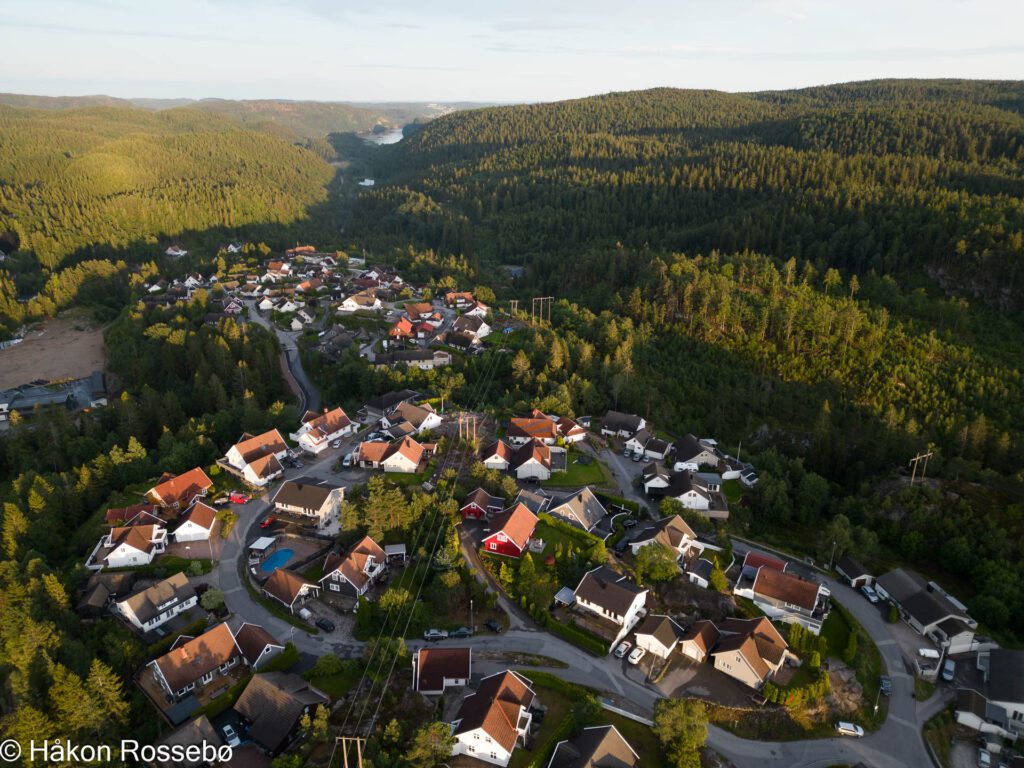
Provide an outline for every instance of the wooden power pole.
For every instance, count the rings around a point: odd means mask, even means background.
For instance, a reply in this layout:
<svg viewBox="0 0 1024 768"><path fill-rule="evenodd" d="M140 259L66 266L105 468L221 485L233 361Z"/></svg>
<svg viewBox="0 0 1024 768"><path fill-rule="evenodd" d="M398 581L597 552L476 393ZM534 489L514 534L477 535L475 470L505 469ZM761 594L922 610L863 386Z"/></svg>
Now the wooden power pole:
<svg viewBox="0 0 1024 768"><path fill-rule="evenodd" d="M362 749L365 739L358 737L354 737L338 736L335 744L340 744L342 751L342 764L343 768L363 768ZM350 744L352 749L352 756L355 762L350 762Z"/></svg>
<svg viewBox="0 0 1024 768"><path fill-rule="evenodd" d="M924 461L924 463L921 469L921 483L924 483L928 459L933 456L933 452L929 451L926 453L920 453L911 459L909 463L912 467L912 472L911 485L914 485L916 478L917 470L919 462Z"/></svg>

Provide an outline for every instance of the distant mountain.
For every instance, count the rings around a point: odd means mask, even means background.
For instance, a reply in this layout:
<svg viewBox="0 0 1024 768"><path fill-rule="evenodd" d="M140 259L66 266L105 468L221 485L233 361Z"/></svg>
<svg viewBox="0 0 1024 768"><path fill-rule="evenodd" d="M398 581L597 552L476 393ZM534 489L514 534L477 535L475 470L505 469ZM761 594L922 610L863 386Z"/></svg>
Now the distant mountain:
<svg viewBox="0 0 1024 768"><path fill-rule="evenodd" d="M58 97L12 94L0 94L0 105L45 110L59 110L101 106L134 107L154 111L188 107L233 118L251 128L295 141L326 136L331 133L362 132L371 130L377 125L396 127L419 120L429 120L455 111L481 105L465 103L447 104L417 102L350 103L346 102L295 101L280 99L263 100L118 98L102 95Z"/></svg>

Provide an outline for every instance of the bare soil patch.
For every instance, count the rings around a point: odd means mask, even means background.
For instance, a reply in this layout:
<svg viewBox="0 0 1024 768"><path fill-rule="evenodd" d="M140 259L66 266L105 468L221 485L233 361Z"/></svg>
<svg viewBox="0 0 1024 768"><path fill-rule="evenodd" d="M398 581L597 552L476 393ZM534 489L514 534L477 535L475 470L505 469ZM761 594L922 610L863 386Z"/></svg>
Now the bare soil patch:
<svg viewBox="0 0 1024 768"><path fill-rule="evenodd" d="M80 315L67 313L57 318L45 320L33 325L21 343L0 351L0 389L6 389L29 383L37 379L43 379L49 382L81 378L104 368L105 361L102 328Z"/></svg>

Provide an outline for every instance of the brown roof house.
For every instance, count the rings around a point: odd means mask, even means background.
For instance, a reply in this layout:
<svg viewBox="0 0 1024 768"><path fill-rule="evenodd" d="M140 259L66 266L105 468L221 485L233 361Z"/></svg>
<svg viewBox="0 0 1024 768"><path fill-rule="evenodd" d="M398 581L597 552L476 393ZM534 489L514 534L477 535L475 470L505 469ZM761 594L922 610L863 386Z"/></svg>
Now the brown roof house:
<svg viewBox="0 0 1024 768"><path fill-rule="evenodd" d="M288 452L288 447L280 433L276 428L258 435L243 434L240 440L230 448L225 456L219 463L240 477L251 486L262 487L275 478L283 474L283 467L280 462Z"/></svg>
<svg viewBox="0 0 1024 768"><path fill-rule="evenodd" d="M466 755L494 765L507 766L516 747L524 743L532 723L530 708L536 698L528 679L511 670L485 677L475 692L464 699L452 724L455 741L452 751L453 756Z"/></svg>
<svg viewBox="0 0 1024 768"><path fill-rule="evenodd" d="M263 583L262 592L266 595L276 600L288 608L290 612L295 613L296 607L301 605L309 599L319 595L320 587L296 573L285 568L276 568L268 579Z"/></svg>
<svg viewBox="0 0 1024 768"><path fill-rule="evenodd" d="M272 502L277 512L300 516L315 521L318 527L324 527L338 517L340 507L345 491L344 487L335 485L327 481L311 477L304 477L296 479L284 481L273 497Z"/></svg>
<svg viewBox="0 0 1024 768"><path fill-rule="evenodd" d="M765 565L759 568L752 582L741 578L734 589L734 594L749 598L771 619L791 624L799 624L817 635L829 613L830 591L823 585Z"/></svg>
<svg viewBox="0 0 1024 768"><path fill-rule="evenodd" d="M217 522L217 510L201 501L197 501L180 517L177 525L172 533L172 538L177 542L205 541L209 539Z"/></svg>
<svg viewBox="0 0 1024 768"><path fill-rule="evenodd" d="M230 628L225 622L208 630L198 637L180 636L168 652L147 665L157 681L168 695L180 700L197 688L209 684L218 676L225 674L243 659Z"/></svg>
<svg viewBox="0 0 1024 768"><path fill-rule="evenodd" d="M246 662L252 669L257 670L279 654L284 650L284 646L266 630L262 626L250 623L243 623L235 634L235 641Z"/></svg>
<svg viewBox="0 0 1024 768"><path fill-rule="evenodd" d="M767 618L760 617L755 619L727 619L718 625L721 637L711 654L715 668L757 690L780 669L789 653L787 643Z"/></svg>
<svg viewBox="0 0 1024 768"><path fill-rule="evenodd" d="M298 675L285 672L267 672L254 675L233 707L247 725L249 737L268 755L277 755L292 743L297 735L302 717L308 713L311 717L317 706L327 706L330 701L329 697Z"/></svg>
<svg viewBox="0 0 1024 768"><path fill-rule="evenodd" d="M558 742L549 762L547 768L638 768L640 764L638 755L614 725L602 725L585 728L574 738Z"/></svg>
<svg viewBox="0 0 1024 768"><path fill-rule="evenodd" d="M515 449L508 466L516 478L521 480L536 479L541 481L550 479L552 471L552 449L545 443L534 438Z"/></svg>
<svg viewBox="0 0 1024 768"><path fill-rule="evenodd" d="M668 658L678 645L685 635L683 628L667 615L648 614L640 623L635 630L636 645L658 657L664 659Z"/></svg>
<svg viewBox="0 0 1024 768"><path fill-rule="evenodd" d="M698 662L704 662L717 643L720 637L720 633L714 623L708 620L699 620L689 626L680 640L680 651L686 656Z"/></svg>
<svg viewBox="0 0 1024 768"><path fill-rule="evenodd" d="M687 559L692 551L696 555L703 551L704 547L697 540L697 536L690 526L678 515L671 515L641 527L630 541L630 546L634 557L642 547L657 543L662 544L677 553L677 559Z"/></svg>
<svg viewBox="0 0 1024 768"><path fill-rule="evenodd" d="M357 426L347 415L341 407L321 413L309 411L302 417L300 426L294 433L290 434L290 438L297 443L302 450L314 454L319 454L329 446L331 442L347 435L352 434L356 431Z"/></svg>
<svg viewBox="0 0 1024 768"><path fill-rule="evenodd" d="M213 482L199 466L178 476L170 475L165 475L158 484L146 492L147 501L155 505L183 509L192 504L196 497L201 497L206 495L209 489L213 486Z"/></svg>
<svg viewBox="0 0 1024 768"><path fill-rule="evenodd" d="M194 588L184 573L179 572L153 585L143 589L115 603L117 612L142 633L152 631L179 614L184 612L197 605L198 598Z"/></svg>
<svg viewBox="0 0 1024 768"><path fill-rule="evenodd" d="M585 574L574 591L575 605L599 617L613 626L615 636L611 643L612 647L636 625L645 606L648 590L640 588L625 576L606 566L598 566Z"/></svg>
<svg viewBox="0 0 1024 768"><path fill-rule="evenodd" d="M513 451L508 444L501 440L497 441L486 446L482 449L480 457L482 463L489 469L496 469L500 471L506 471L509 467L513 455Z"/></svg>
<svg viewBox="0 0 1024 768"><path fill-rule="evenodd" d="M387 562L386 552L371 538L366 536L352 547L345 556L332 552L326 556L324 566L324 575L320 580L321 587L334 592L340 592L360 596L364 595L372 584L384 573Z"/></svg>
<svg viewBox="0 0 1024 768"><path fill-rule="evenodd" d="M539 440L548 445L554 445L559 437L558 429L555 421L542 414L538 416L524 417L514 417L510 419L507 434L508 441L516 446L527 443L534 439Z"/></svg>
<svg viewBox="0 0 1024 768"><path fill-rule="evenodd" d="M412 689L422 694L433 695L442 695L447 687L462 687L467 685L472 675L472 650L468 648L421 648L412 657L413 682Z"/></svg>
<svg viewBox="0 0 1024 768"><path fill-rule="evenodd" d="M105 567L112 568L130 567L150 564L157 556L165 551L167 540L167 530L162 525L148 524L112 528L106 535L101 538L86 562L86 567L92 570L99 570Z"/></svg>

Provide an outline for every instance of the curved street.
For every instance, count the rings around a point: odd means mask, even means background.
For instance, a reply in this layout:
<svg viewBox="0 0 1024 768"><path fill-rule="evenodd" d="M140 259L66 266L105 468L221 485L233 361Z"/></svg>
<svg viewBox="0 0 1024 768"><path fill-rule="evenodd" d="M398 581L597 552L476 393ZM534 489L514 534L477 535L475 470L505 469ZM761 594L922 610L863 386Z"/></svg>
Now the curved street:
<svg viewBox="0 0 1024 768"><path fill-rule="evenodd" d="M276 335L279 341L286 370L291 374L291 382L296 385L298 389L296 393L300 398L300 413L308 410L319 411L321 404L321 397L318 390L308 377L302 366L296 342L299 333L280 329L274 325L257 309L255 300L249 300L244 303L249 311L248 318L257 324L269 330Z"/></svg>
<svg viewBox="0 0 1024 768"><path fill-rule="evenodd" d="M824 768L829 765L862 762L876 768L927 768L931 763L921 735L921 726L948 704L948 697L939 692L923 704L912 699L913 679L904 670L900 648L878 611L853 590L831 579L824 579L834 598L852 613L879 647L894 685L886 722L875 732L860 740L839 738L786 742L763 742L744 739L710 725L707 745L733 762L739 768ZM498 635L480 635L450 644L468 645L482 652L535 654L565 663L569 667L549 670L568 680L602 690L618 701L628 702L635 711L649 715L661 693L645 683L641 672L610 656L597 658L546 632L514 621L513 629ZM274 616L254 601L240 579L238 558L243 556L250 531L270 504L259 498L237 509L241 517L223 547L221 561L210 576L223 592L235 627L244 622L260 623L279 639L293 642L301 652L317 655L332 652L346 659L360 656L364 643L352 638L329 637L323 634L311 635ZM475 667L486 674L508 667L507 662L482 660ZM421 641L408 641L410 651L426 645ZM755 548L737 541L737 551Z"/></svg>

